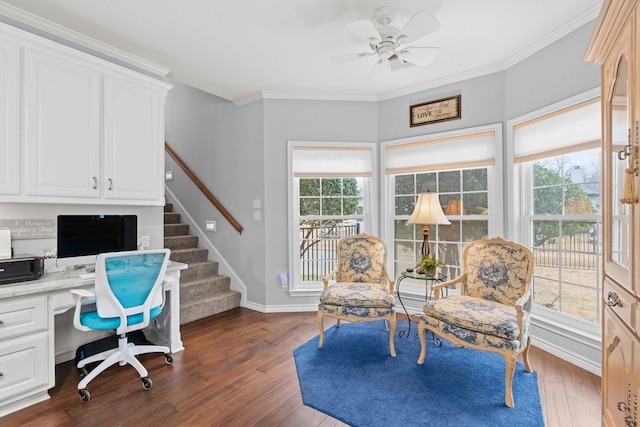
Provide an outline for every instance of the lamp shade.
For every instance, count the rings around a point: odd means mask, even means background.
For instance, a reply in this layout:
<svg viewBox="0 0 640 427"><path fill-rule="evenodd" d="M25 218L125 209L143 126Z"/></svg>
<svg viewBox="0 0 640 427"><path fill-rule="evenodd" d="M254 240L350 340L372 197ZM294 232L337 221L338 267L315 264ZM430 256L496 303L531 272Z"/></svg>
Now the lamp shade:
<svg viewBox="0 0 640 427"><path fill-rule="evenodd" d="M449 225L450 223L443 212L437 193L428 192L419 194L412 214L408 221L408 224L432 224Z"/></svg>

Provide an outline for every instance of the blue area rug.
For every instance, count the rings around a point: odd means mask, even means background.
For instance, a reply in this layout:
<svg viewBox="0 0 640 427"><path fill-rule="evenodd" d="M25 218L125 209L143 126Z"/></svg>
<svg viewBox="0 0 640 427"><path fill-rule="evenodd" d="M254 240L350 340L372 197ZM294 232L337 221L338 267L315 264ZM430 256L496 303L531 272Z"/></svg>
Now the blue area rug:
<svg viewBox="0 0 640 427"><path fill-rule="evenodd" d="M501 355L457 347L444 340L442 347L435 346L429 332L427 355L424 365L416 364L420 351L420 344L413 325L411 337L402 339L396 335L395 342L397 357L393 358L389 355L388 334L381 322L351 324L343 322L339 328L332 327L326 331L323 349L317 349L318 337L312 339L293 351L304 404L353 426L369 427L382 426L544 426L536 373L527 373L522 364L518 362L513 382L515 408L507 408L504 403L504 390L505 362ZM398 321L397 331L407 327L407 322Z"/></svg>

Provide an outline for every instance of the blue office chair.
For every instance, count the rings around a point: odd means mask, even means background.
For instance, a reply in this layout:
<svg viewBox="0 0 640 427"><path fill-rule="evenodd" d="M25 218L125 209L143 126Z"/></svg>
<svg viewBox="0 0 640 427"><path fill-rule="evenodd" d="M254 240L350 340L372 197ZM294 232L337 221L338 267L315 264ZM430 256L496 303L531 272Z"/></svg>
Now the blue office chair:
<svg viewBox="0 0 640 427"><path fill-rule="evenodd" d="M74 315L74 326L81 331L100 330L115 330L118 338L118 346L81 359L76 365L83 377L78 386L80 399L85 402L90 401L90 394L87 388L88 383L109 367L117 363L121 366L130 364L137 370L141 378L144 390L150 390L153 385L147 371L135 356L143 353L160 352L164 353L168 365L174 361L169 347L152 345L151 343L135 344L129 341L127 334L147 327L152 319L162 312L164 301L163 281L170 254L170 249L116 252L97 255L95 271L95 295L90 291L82 289L70 290L76 297L76 307ZM88 373L85 368L89 363L103 361Z"/></svg>

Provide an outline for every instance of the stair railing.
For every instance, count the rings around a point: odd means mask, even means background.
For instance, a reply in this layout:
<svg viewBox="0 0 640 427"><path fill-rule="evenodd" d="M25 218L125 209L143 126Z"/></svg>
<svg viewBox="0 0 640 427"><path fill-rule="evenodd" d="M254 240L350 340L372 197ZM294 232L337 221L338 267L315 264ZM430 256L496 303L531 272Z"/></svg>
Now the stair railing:
<svg viewBox="0 0 640 427"><path fill-rule="evenodd" d="M237 231L241 234L243 228L217 199L206 187L196 175L172 148L165 141L165 149L167 152L176 162L204 195L233 227Z"/></svg>

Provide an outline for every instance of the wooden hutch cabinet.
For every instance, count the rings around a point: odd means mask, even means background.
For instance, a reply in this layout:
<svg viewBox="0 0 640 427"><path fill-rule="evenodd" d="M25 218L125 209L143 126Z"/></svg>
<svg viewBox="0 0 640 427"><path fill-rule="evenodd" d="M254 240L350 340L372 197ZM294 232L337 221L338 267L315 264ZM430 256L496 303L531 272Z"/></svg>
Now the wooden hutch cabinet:
<svg viewBox="0 0 640 427"><path fill-rule="evenodd" d="M602 8L585 59L602 65L602 124L603 128L602 169L603 260L604 264L602 350L602 426L639 427L638 402L640 394L640 206L637 200L639 192L638 163L640 107L640 54L640 0L604 0Z"/></svg>

